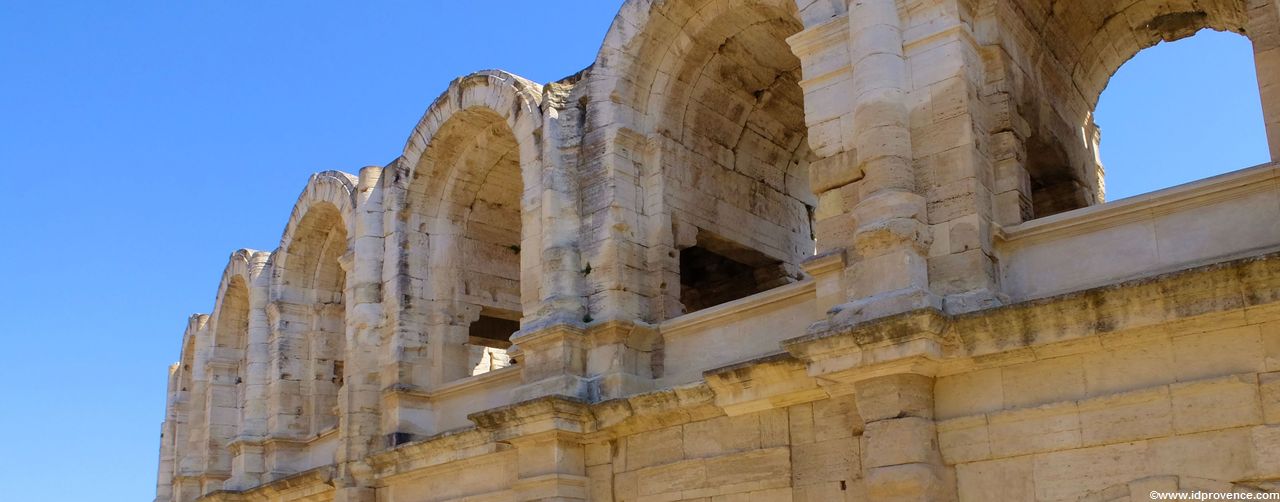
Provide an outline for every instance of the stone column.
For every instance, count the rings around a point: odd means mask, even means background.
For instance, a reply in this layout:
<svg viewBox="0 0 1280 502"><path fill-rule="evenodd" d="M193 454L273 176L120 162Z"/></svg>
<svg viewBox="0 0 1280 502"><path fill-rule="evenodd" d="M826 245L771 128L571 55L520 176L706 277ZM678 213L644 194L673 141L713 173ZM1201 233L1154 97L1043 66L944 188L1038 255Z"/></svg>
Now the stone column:
<svg viewBox="0 0 1280 502"><path fill-rule="evenodd" d="M228 489L239 490L255 486L263 482L266 468L261 441L266 437L268 430L268 406L270 375L270 326L267 313L270 272L268 267L269 253L255 253L251 259L249 272L252 283L249 290L249 313L247 325L246 348L243 362L245 379L239 434L233 444L232 474L226 485Z"/></svg>
<svg viewBox="0 0 1280 502"><path fill-rule="evenodd" d="M933 416L933 378L920 374L905 373L876 377L855 383L855 395L858 411L866 424L860 446L865 483L869 499L876 501L943 501L955 499L954 481L951 474L941 459Z"/></svg>
<svg viewBox="0 0 1280 502"><path fill-rule="evenodd" d="M928 291L928 272L924 254L928 240L925 198L918 193L912 166L912 140L906 103L907 66L903 53L902 23L895 0L858 0L850 2L848 12L850 55L853 71L849 98L853 101L851 132L856 164L852 168L860 172L852 218L855 227L850 245L851 265L847 272L851 302L836 307L835 322L848 323L939 304L939 300Z"/></svg>
<svg viewBox="0 0 1280 502"><path fill-rule="evenodd" d="M522 252L521 290L524 307L522 324L530 326L580 322L586 313L584 303L582 261L578 246L581 235L581 217L579 213L579 189L576 168L569 163L577 161L580 131L576 114L581 112L566 105L567 89L552 85L546 90L541 147L540 158L531 160L532 165L521 167L524 177L539 176L539 183L524 182L525 190L539 190L537 194L528 194L524 199L537 198L537 211L530 216L539 221L522 224L525 235L536 234L542 241L522 243L523 248L530 249L529 261ZM571 108L567 122L561 120L561 108ZM566 138L572 138L572 144L565 144Z"/></svg>
<svg viewBox="0 0 1280 502"><path fill-rule="evenodd" d="M909 91L908 69L903 46L903 23L895 0L859 0L850 2L846 14L812 26L788 40L803 64L806 118L811 150L821 158L810 165L810 183L820 199L814 214L819 253L844 252L848 265L843 274L844 300L830 311L829 325L848 325L869 319L925 307L941 307L941 300L930 291L926 254L930 241L925 197L921 195L913 168L914 154L907 95Z"/></svg>
<svg viewBox="0 0 1280 502"><path fill-rule="evenodd" d="M356 190L356 211L355 232L348 251L339 261L347 276L345 295L346 314L344 384L339 390L339 427L338 474L335 478L336 502L375 502L373 470L364 459L379 446L381 437L379 355L382 338L383 313L381 288L383 245L381 197L374 189L381 174L380 167L366 167L361 170Z"/></svg>

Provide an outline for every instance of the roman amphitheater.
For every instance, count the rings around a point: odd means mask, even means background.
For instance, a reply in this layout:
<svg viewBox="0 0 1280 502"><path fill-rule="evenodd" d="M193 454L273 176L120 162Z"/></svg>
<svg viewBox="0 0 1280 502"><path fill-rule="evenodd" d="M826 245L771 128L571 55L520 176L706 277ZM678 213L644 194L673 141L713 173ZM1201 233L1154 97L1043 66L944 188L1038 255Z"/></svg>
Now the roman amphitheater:
<svg viewBox="0 0 1280 502"><path fill-rule="evenodd" d="M1111 75L1139 50L1209 29L1241 33L1252 42L1271 152L1280 153L1280 6L1270 0L627 0L612 24L595 60L577 75L541 84L495 69L457 78L426 110L397 159L385 166L316 173L307 180L275 251L240 250L230 254L210 313L190 316L168 382L156 500L168 502L688 501L1147 500L1150 491L1280 492L1280 175L1275 164L1262 165L1107 204L1092 112Z"/></svg>

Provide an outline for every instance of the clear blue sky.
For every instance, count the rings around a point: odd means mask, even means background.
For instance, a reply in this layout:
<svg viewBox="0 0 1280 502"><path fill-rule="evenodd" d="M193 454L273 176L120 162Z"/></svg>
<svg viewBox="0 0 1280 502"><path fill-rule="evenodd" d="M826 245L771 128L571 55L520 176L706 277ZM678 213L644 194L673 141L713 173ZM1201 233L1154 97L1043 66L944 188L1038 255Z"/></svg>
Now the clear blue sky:
<svg viewBox="0 0 1280 502"><path fill-rule="evenodd" d="M0 483L7 501L138 501L152 498L167 365L176 360L187 314L209 311L226 257L237 248L273 249L305 180L314 171L384 164L396 157L420 115L452 78L480 69L499 67L545 83L589 65L619 1L560 0L514 5L497 2L96 2L0 0L0 169L11 186L0 201L0 376L7 391L0 399ZM1248 43L1242 37L1218 35L1167 45L1143 53L1122 71L1105 94L1099 114L1112 196L1145 191L1265 161L1266 151Z"/></svg>

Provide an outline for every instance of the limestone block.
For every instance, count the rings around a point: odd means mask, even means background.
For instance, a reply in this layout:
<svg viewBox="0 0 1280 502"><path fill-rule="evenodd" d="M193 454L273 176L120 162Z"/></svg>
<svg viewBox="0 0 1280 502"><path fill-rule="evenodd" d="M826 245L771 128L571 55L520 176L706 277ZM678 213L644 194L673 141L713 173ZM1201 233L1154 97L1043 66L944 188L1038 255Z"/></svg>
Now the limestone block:
<svg viewBox="0 0 1280 502"><path fill-rule="evenodd" d="M817 160L810 164L810 174L809 183L813 191L820 194L849 184L862 178L862 173L858 166L856 152L843 151L835 155Z"/></svg>
<svg viewBox="0 0 1280 502"><path fill-rule="evenodd" d="M1223 480L1243 479L1251 475L1255 467L1255 447L1250 429L1238 428L1226 430L1174 436L1150 440L1146 464L1150 466L1151 473L1169 474Z"/></svg>
<svg viewBox="0 0 1280 502"><path fill-rule="evenodd" d="M683 429L683 448L684 458L696 458L714 456L729 453L757 449L761 446L760 422L758 413L734 417L721 417L685 425Z"/></svg>
<svg viewBox="0 0 1280 502"><path fill-rule="evenodd" d="M931 420L917 417L883 420L867 423L861 439L861 448L864 467L868 469L910 463L930 463L936 460L937 439L934 425Z"/></svg>
<svg viewBox="0 0 1280 502"><path fill-rule="evenodd" d="M588 467L609 464L612 460L613 454L611 442L600 442L596 443L591 443L584 446L585 452L585 463Z"/></svg>
<svg viewBox="0 0 1280 502"><path fill-rule="evenodd" d="M1165 436L1173 433L1173 418L1172 401L1167 387L1162 386L1153 389L1137 391L1092 399L1079 401L1079 411L1082 433L1082 445L1092 446Z"/></svg>
<svg viewBox="0 0 1280 502"><path fill-rule="evenodd" d="M710 458L706 460L706 484L711 487L730 487L754 483L766 483L758 486L789 486L792 466L789 448L779 447Z"/></svg>
<svg viewBox="0 0 1280 502"><path fill-rule="evenodd" d="M935 409L938 419L942 420L1003 409L1004 403L1002 376L1002 369L992 368L951 375L937 378L935 386Z"/></svg>
<svg viewBox="0 0 1280 502"><path fill-rule="evenodd" d="M797 487L852 480L861 476L860 456L858 442L855 438L840 438L817 443L792 446L792 484Z"/></svg>
<svg viewBox="0 0 1280 502"><path fill-rule="evenodd" d="M613 488L613 483L614 477L611 471L611 467L607 465L587 466L586 474L588 478L588 492L590 500L608 500L612 499L614 493Z"/></svg>
<svg viewBox="0 0 1280 502"><path fill-rule="evenodd" d="M682 428L677 426L637 434L626 438L625 464L627 469L634 470L645 467L673 462L683 458L683 440L684 436Z"/></svg>
<svg viewBox="0 0 1280 502"><path fill-rule="evenodd" d="M1171 343L1165 337L1149 342L1112 348L1085 355L1083 362L1087 396L1101 396L1113 393L1171 383L1174 379L1174 357Z"/></svg>
<svg viewBox="0 0 1280 502"><path fill-rule="evenodd" d="M637 494L642 497L652 495L677 492L701 488L707 485L707 470L706 461L702 459L683 461L653 467L649 467L636 471L637 479Z"/></svg>
<svg viewBox="0 0 1280 502"><path fill-rule="evenodd" d="M982 460L991 459L992 453L988 417L984 414L942 421L937 424L937 430L940 454L946 463L952 465Z"/></svg>
<svg viewBox="0 0 1280 502"><path fill-rule="evenodd" d="M819 401L812 403L812 436L815 441L823 441L854 436L863 433L863 422L853 397L845 395ZM802 430L801 437L805 435Z"/></svg>
<svg viewBox="0 0 1280 502"><path fill-rule="evenodd" d="M999 500L1021 501L1036 500L1033 470L1034 463L1031 455L1004 459L960 464L955 467L959 502L983 502Z"/></svg>
<svg viewBox="0 0 1280 502"><path fill-rule="evenodd" d="M789 434L793 445L810 443L816 440L816 432L814 424L813 404L808 403L787 407L788 417Z"/></svg>
<svg viewBox="0 0 1280 502"><path fill-rule="evenodd" d="M1207 380L1170 385L1173 413L1173 423L1175 431L1182 434L1262 423L1262 404L1260 399L1258 381L1255 374L1243 374Z"/></svg>
<svg viewBox="0 0 1280 502"><path fill-rule="evenodd" d="M944 498L947 490L951 489L946 483L945 474L940 466L928 464L910 463L868 469L864 481L869 499L889 501L925 501L940 500Z"/></svg>
<svg viewBox="0 0 1280 502"><path fill-rule="evenodd" d="M1084 395L1085 385L1083 358L1079 356L1068 356L1048 360L1031 362L1010 366L1003 369L1003 392L1006 407L1023 407L1074 399Z"/></svg>
<svg viewBox="0 0 1280 502"><path fill-rule="evenodd" d="M1280 372L1271 372L1269 373L1263 373L1258 375L1259 383L1259 393L1263 412L1264 422L1268 424L1275 424L1280 423Z"/></svg>
<svg viewBox="0 0 1280 502"><path fill-rule="evenodd" d="M992 454L997 458L1002 457L1076 448L1081 445L1081 427L1079 414L1075 401L1041 406L1034 408L995 413L988 416L990 441Z"/></svg>
<svg viewBox="0 0 1280 502"><path fill-rule="evenodd" d="M934 411L933 401L934 387L932 377L915 374L896 374L859 382L856 387L857 391L857 413L867 422L904 417L915 417L932 418Z"/></svg>
<svg viewBox="0 0 1280 502"><path fill-rule="evenodd" d="M638 500L640 496L639 491L639 471L628 471L630 472L616 473L613 477L613 497L616 502L633 502Z"/></svg>
<svg viewBox="0 0 1280 502"><path fill-rule="evenodd" d="M1033 471L1036 500L1073 500L1087 493L1100 490L1119 483L1126 483L1131 480L1149 475L1151 468L1150 452L1146 443L1137 442L1038 454L1033 457Z"/></svg>
<svg viewBox="0 0 1280 502"><path fill-rule="evenodd" d="M1244 326L1240 327L1173 337L1174 358L1178 381L1185 382L1210 377L1249 372L1265 371L1264 356L1261 334L1258 326Z"/></svg>
<svg viewBox="0 0 1280 502"><path fill-rule="evenodd" d="M1272 309L1260 309L1246 309L1246 314L1250 324L1259 324L1259 328L1264 351L1264 362L1266 371L1280 371L1280 321L1271 321L1259 323L1257 319L1265 317L1270 317L1265 314L1278 315L1267 311Z"/></svg>
<svg viewBox="0 0 1280 502"><path fill-rule="evenodd" d="M790 445L788 412L786 408L777 408L759 413L760 429L761 447L766 448Z"/></svg>

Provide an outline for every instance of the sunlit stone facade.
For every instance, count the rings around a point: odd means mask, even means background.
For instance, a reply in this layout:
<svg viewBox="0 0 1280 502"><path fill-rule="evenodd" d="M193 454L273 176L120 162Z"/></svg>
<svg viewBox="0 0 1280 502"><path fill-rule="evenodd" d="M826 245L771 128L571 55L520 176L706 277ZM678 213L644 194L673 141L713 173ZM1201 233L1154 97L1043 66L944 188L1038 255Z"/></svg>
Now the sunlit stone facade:
<svg viewBox="0 0 1280 502"><path fill-rule="evenodd" d="M454 80L413 129L401 156L387 166L315 174L307 181L275 251L235 251L226 266L211 313L189 318L178 363L170 368L156 501L517 501L1146 500L1149 490L1271 491L1280 477L1280 215L1280 176L1270 163L1123 201L1106 203L1093 108L1110 75L1143 48L1210 28L1241 33L1252 40L1272 153L1280 141L1280 8L1270 0L628 0L611 26L595 61L578 75L541 85L501 71L483 71Z"/></svg>

